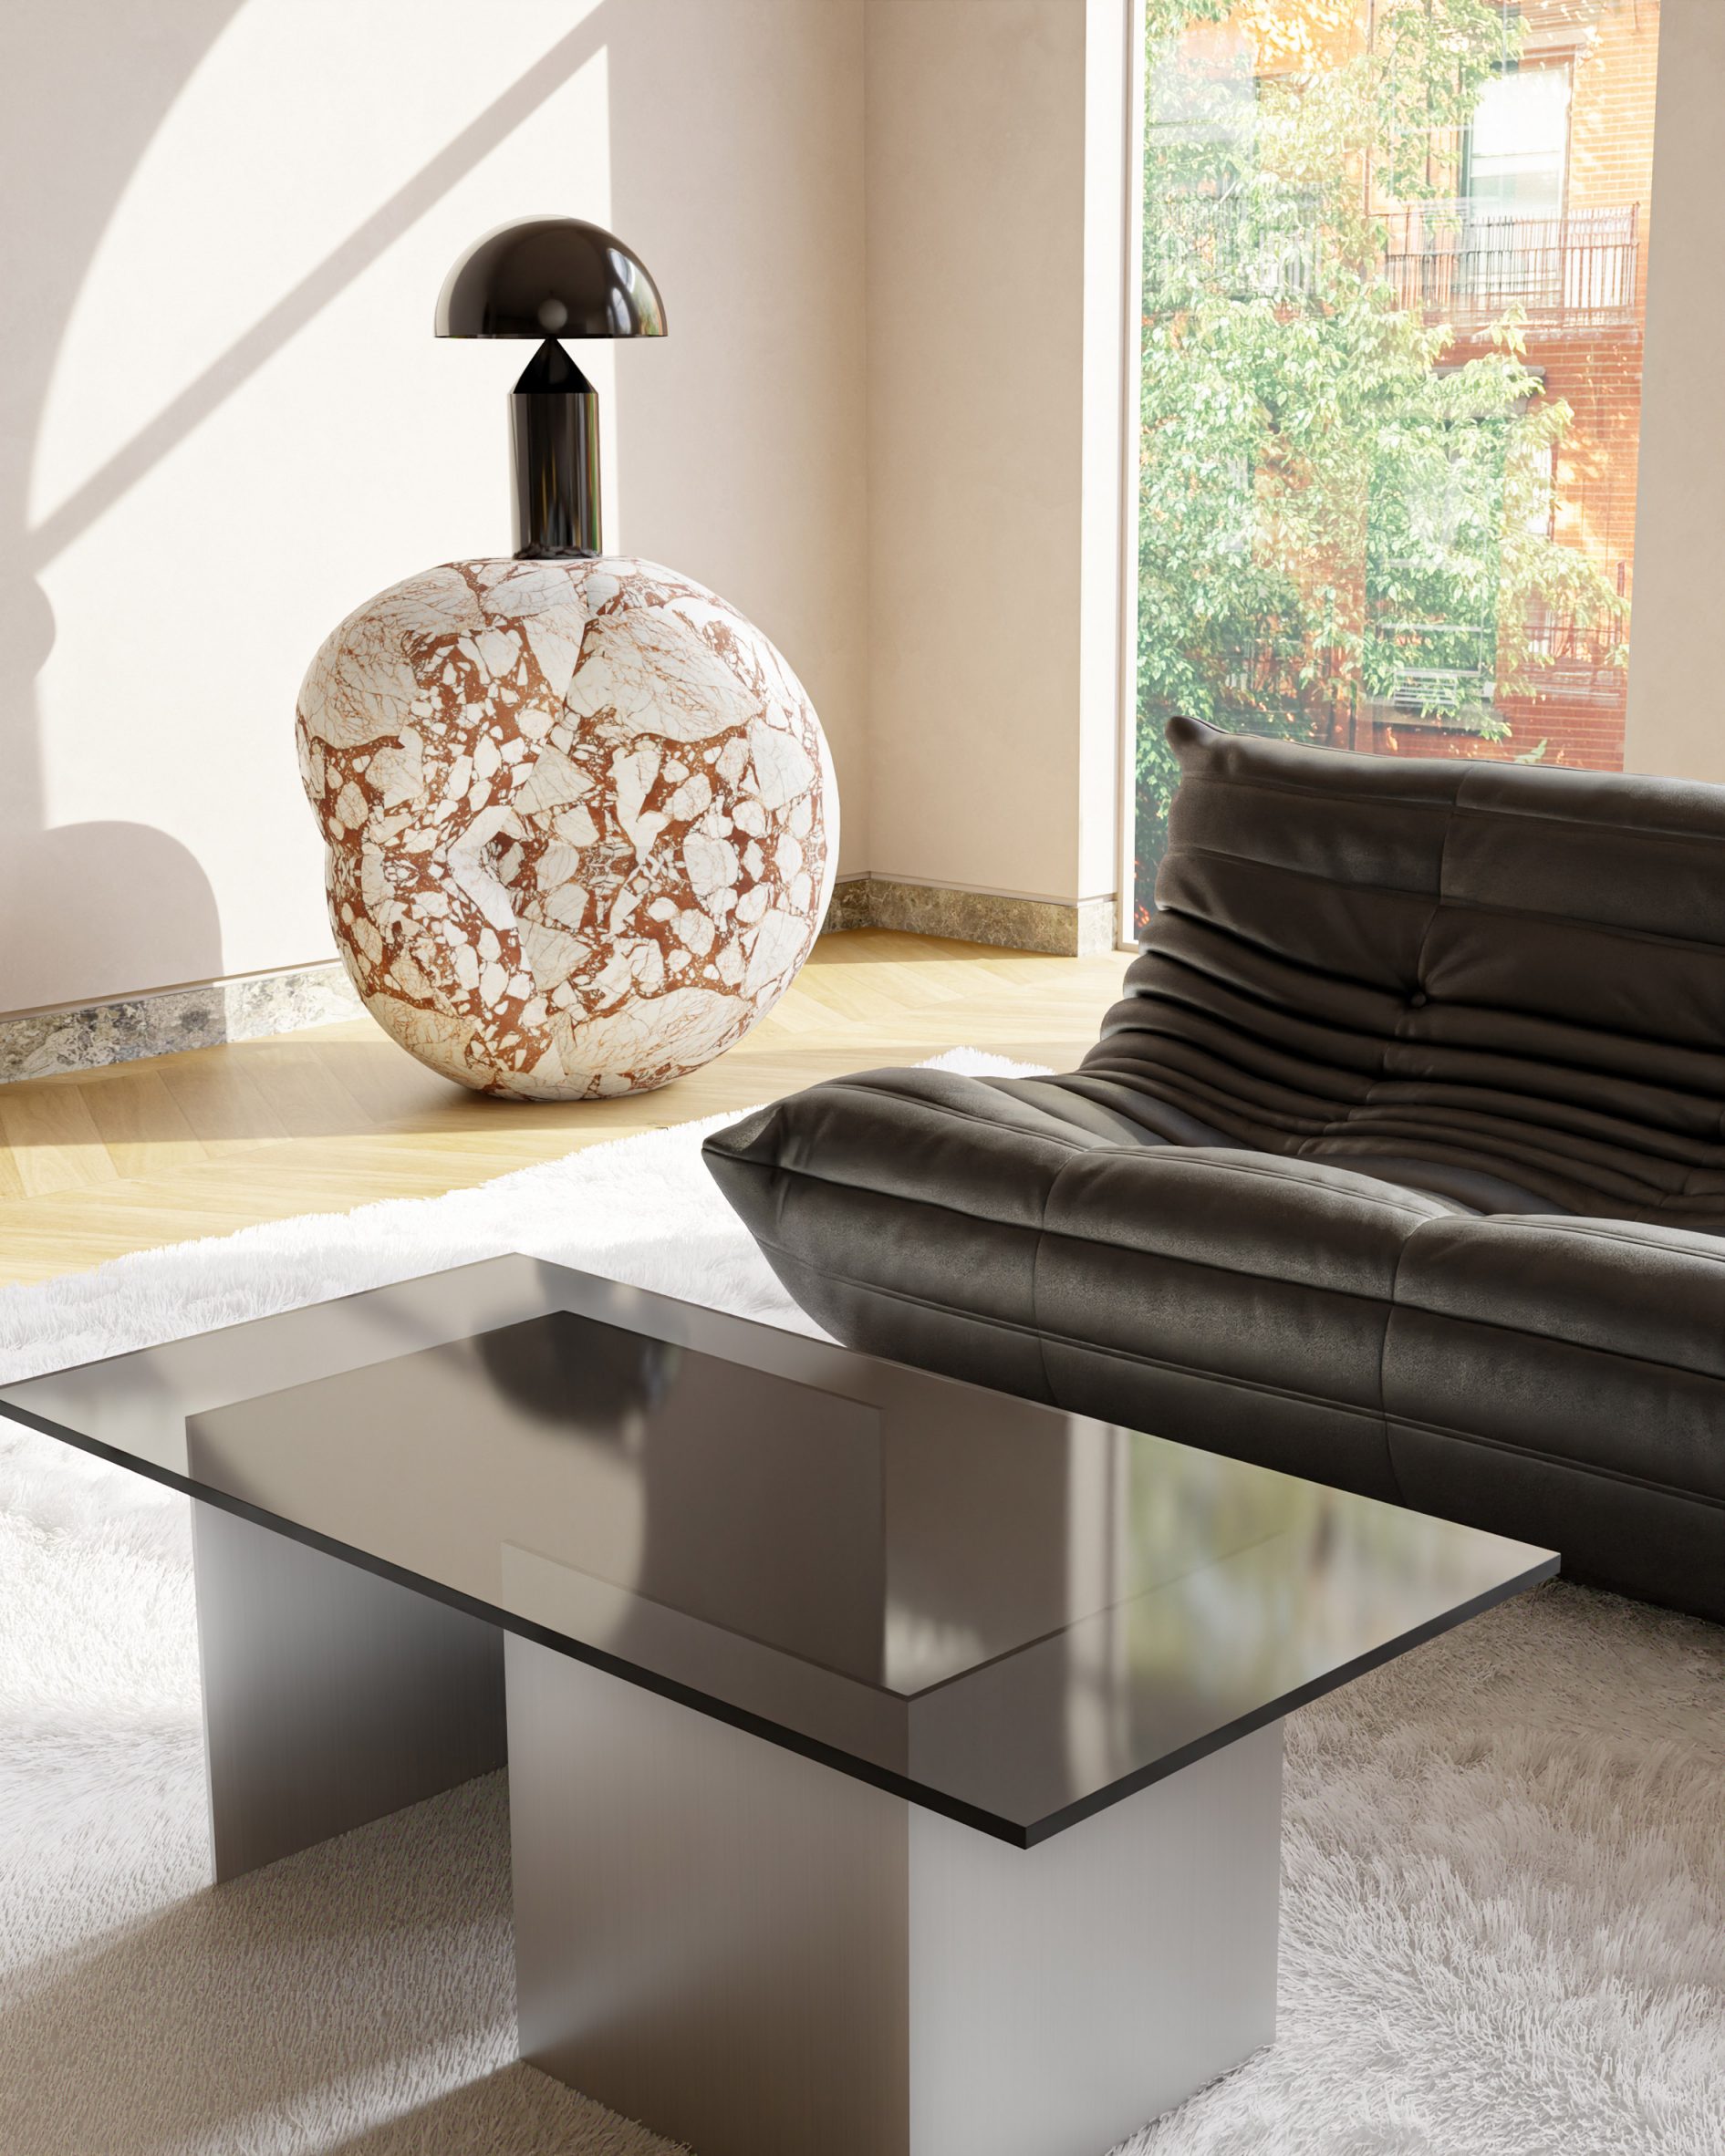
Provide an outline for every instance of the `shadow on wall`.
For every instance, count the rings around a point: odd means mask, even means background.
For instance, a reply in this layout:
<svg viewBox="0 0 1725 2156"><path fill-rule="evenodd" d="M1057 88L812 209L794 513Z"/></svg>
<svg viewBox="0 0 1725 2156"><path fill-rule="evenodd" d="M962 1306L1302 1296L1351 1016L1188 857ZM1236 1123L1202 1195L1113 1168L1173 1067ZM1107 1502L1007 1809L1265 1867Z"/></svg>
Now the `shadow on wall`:
<svg viewBox="0 0 1725 2156"><path fill-rule="evenodd" d="M221 927L210 879L186 846L159 828L131 823L47 825L46 761L37 679L56 639L53 614L36 575L164 457L605 45L598 7L462 130L33 530L28 523L31 467L57 354L84 275L134 169L187 81L245 0L180 0L167 12L140 0L120 15L112 0L63 0L50 14L13 9L0 30L0 201L16 206L7 236L8 267L0 324L7 361L0 387L0 956L54 921L53 944L70 977L106 979L115 963L115 924L144 908L173 923L180 979L218 978L223 969ZM126 653L90 653L84 695L126 696ZM163 575L173 534L165 534L162 556L140 565L140 575ZM126 325L113 326L115 366L124 366ZM136 992L139 982L115 979L104 993ZM188 606L163 585L163 605Z"/></svg>
<svg viewBox="0 0 1725 2156"><path fill-rule="evenodd" d="M28 527L28 489L39 424L68 319L99 241L141 153L182 87L242 0L184 0L151 21L151 67L92 67L89 57L112 45L112 0L63 0L48 17L28 9L9 10L0 43L0 199L9 205L5 313L5 377L0 386L0 935L8 945L26 944L52 920L55 948L102 972L101 948L114 920L147 907L176 915L203 972L221 972L221 930L208 878L184 846L159 828L125 822L47 827L38 678L56 640L53 613L36 575L46 556ZM89 692L126 695L124 654L89 655L107 684ZM116 365L123 364L123 327L116 326Z"/></svg>

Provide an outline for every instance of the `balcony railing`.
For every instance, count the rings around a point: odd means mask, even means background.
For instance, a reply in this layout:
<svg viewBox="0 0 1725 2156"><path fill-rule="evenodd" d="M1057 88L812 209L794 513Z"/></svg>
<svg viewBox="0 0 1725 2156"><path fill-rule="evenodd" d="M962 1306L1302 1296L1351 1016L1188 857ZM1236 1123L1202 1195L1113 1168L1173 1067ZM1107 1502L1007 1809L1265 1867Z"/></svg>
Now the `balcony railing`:
<svg viewBox="0 0 1725 2156"><path fill-rule="evenodd" d="M1635 321L1638 243L1637 206L1584 208L1543 216L1507 213L1466 202L1423 202L1380 214L1387 233L1381 268L1403 306L1460 327L1481 327L1517 306L1540 327L1592 328L1625 325Z"/></svg>
<svg viewBox="0 0 1725 2156"><path fill-rule="evenodd" d="M1264 297L1292 303L1309 297L1319 285L1325 237L1315 205L1297 195L1255 192L1229 194L1169 194L1152 202L1145 270L1145 301L1150 306L1181 302L1194 285L1221 288L1233 298Z"/></svg>
<svg viewBox="0 0 1725 2156"><path fill-rule="evenodd" d="M1403 306L1463 328L1482 327L1516 306L1535 327L1592 329L1635 323L1638 240L1637 206L1578 209L1546 216L1511 215L1462 200L1408 205L1377 214L1386 236L1378 267ZM1196 284L1294 306L1319 289L1325 237L1316 207L1297 195L1245 191L1232 195L1169 195L1152 204L1144 300L1150 308L1180 304Z"/></svg>
<svg viewBox="0 0 1725 2156"><path fill-rule="evenodd" d="M1529 622L1526 643L1533 661L1527 672L1530 691L1543 700L1605 709L1621 709L1626 698L1626 639L1627 624L1626 616L1616 613L1594 623L1548 617Z"/></svg>
<svg viewBox="0 0 1725 2156"><path fill-rule="evenodd" d="M1497 679L1499 633L1496 626L1378 618L1371 626L1371 674L1378 684L1377 693L1362 692L1358 709L1385 723L1399 723L1445 734L1481 735L1503 719L1502 685ZM1625 616L1610 615L1595 623L1549 617L1529 620L1524 633L1532 662L1514 700L1620 712L1625 700ZM1266 648L1234 651L1222 668L1219 709L1230 723L1250 727L1268 720L1320 720L1348 705L1350 675L1335 662L1317 669L1318 679L1298 656Z"/></svg>

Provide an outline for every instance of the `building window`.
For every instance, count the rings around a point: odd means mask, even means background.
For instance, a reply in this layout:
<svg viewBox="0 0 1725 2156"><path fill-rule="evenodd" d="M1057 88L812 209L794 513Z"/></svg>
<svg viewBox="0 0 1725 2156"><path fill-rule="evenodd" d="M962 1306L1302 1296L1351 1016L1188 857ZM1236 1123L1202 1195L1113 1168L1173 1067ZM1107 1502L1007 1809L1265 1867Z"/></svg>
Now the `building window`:
<svg viewBox="0 0 1725 2156"><path fill-rule="evenodd" d="M1556 217L1564 210L1570 109L1570 68L1563 63L1496 70L1483 85L1464 137L1461 194L1476 215Z"/></svg>

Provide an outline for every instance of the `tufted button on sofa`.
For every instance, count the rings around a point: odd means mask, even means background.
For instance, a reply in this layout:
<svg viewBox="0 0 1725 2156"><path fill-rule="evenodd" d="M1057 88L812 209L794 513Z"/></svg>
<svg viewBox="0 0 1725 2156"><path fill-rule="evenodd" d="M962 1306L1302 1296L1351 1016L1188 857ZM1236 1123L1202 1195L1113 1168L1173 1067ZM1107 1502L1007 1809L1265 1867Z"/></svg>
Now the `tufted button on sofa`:
<svg viewBox="0 0 1725 2156"><path fill-rule="evenodd" d="M707 1140L708 1166L794 1297L846 1342L1559 1549L1572 1575L1725 1621L1725 789L1682 782L1459 760L1384 759L1231 736L1183 719L1169 728L1182 769L1151 927L1096 1045L1069 1075L988 1081L922 1070L879 1071L814 1086Z"/></svg>

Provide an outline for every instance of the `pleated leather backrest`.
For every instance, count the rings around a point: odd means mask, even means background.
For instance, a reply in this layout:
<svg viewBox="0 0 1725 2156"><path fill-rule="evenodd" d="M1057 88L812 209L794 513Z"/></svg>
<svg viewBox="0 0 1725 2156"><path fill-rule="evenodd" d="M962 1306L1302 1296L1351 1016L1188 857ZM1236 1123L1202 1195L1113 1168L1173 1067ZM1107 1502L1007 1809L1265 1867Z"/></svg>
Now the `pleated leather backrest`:
<svg viewBox="0 0 1725 2156"><path fill-rule="evenodd" d="M1150 931L1085 1076L1120 1089L1156 1125L1158 1103L1214 1142L1323 1158L1447 1194L1485 1210L1561 1210L1704 1227L1725 1219L1725 787L1482 762L1355 755L1235 736L1179 719L1169 729L1182 771Z"/></svg>

